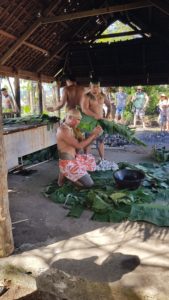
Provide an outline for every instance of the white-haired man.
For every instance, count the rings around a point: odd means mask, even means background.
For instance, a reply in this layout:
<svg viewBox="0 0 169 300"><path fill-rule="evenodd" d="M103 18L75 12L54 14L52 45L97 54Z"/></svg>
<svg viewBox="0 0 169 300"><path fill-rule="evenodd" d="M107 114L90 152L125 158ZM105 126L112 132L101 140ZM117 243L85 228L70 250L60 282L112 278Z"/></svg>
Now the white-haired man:
<svg viewBox="0 0 169 300"><path fill-rule="evenodd" d="M94 139L95 139L102 133L102 129L99 125L92 131L89 137L80 142L76 138L73 130L77 127L80 122L81 118L81 113L76 109L72 109L67 112L65 120L58 129L57 134L57 143L59 155L59 166L60 172L58 182L59 186L63 185L65 177L77 185L84 187L88 187L88 188L93 186L93 181L87 171L95 171L96 165L94 157L90 154L84 155L86 154L78 154L77 151L86 147L92 143Z"/></svg>

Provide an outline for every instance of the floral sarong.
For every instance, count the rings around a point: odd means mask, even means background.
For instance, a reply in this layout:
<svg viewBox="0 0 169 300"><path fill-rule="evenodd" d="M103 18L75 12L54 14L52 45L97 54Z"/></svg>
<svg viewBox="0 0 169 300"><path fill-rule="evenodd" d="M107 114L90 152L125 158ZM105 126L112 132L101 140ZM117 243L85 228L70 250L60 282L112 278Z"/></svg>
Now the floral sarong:
<svg viewBox="0 0 169 300"><path fill-rule="evenodd" d="M80 155L82 154L77 154L75 159L71 160L64 160L60 159L59 162L59 167L60 171L65 177L74 182L78 181L80 178L87 174L87 171L95 171L96 169L96 164L94 156L90 154L84 155L86 154Z"/></svg>

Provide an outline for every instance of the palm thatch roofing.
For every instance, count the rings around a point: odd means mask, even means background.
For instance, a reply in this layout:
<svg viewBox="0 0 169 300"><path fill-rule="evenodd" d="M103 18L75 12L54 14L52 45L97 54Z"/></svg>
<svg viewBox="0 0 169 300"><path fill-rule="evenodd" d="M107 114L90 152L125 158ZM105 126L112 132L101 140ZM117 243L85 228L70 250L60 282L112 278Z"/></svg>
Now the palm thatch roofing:
<svg viewBox="0 0 169 300"><path fill-rule="evenodd" d="M76 74L77 78L85 84L88 82L90 73L96 73L105 85L155 84L165 83L169 83L169 77L168 73L169 67L169 0L138 1L124 0L93 0L89 1L75 0L28 0L0 0L0 75L13 75L17 74L23 78L47 81L51 81L58 78L65 72L70 71ZM129 25L135 32L140 34L142 38L129 41L122 41L109 44L99 44L95 43L96 39L101 36L104 30L117 19L124 23Z"/></svg>

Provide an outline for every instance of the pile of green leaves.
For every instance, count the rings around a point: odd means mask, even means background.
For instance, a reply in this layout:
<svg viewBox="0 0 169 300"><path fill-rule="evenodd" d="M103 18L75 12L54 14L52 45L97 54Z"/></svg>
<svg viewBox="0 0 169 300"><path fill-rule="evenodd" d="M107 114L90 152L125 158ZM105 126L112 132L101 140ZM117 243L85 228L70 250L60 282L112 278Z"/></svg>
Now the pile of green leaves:
<svg viewBox="0 0 169 300"><path fill-rule="evenodd" d="M46 114L41 114L43 115L32 115L24 117L10 118L4 118L3 120L3 124L6 125L33 125L44 124L48 125L48 127L52 126L52 124L59 122L60 118L55 116L50 116Z"/></svg>
<svg viewBox="0 0 169 300"><path fill-rule="evenodd" d="M142 141L138 140L135 136L135 130L128 127L128 126L116 123L114 121L110 121L103 119L97 120L90 116L88 116L82 113L82 119L79 125L79 129L85 132L90 132L98 125L100 125L105 133L110 134L115 134L117 133L122 136L125 137L126 140L132 143L145 146L145 145Z"/></svg>
<svg viewBox="0 0 169 300"><path fill-rule="evenodd" d="M168 151L165 147L159 148L154 147L152 153L154 159L159 162L164 162L169 161L169 149Z"/></svg>
<svg viewBox="0 0 169 300"><path fill-rule="evenodd" d="M46 197L48 197L54 202L62 204L64 207L69 209L68 216L79 217L86 208L93 212L92 217L93 220L109 222L120 222L125 220L138 221L142 220L161 226L169 226L169 164L165 163L160 165L154 164L146 164L146 163L134 165L126 163L120 163L118 168L137 169L144 171L146 176L142 186L136 190L118 190L115 185L112 171L107 171L103 172L101 171L92 173L92 177L95 183L94 187L91 189L80 189L73 186L70 182L59 188L56 183L53 183L46 188L44 193Z"/></svg>

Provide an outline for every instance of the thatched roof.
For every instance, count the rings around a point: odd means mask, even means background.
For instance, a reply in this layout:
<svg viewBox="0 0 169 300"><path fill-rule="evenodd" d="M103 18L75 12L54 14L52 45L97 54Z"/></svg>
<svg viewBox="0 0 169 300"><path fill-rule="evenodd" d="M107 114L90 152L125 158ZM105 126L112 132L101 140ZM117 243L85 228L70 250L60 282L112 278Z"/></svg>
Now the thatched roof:
<svg viewBox="0 0 169 300"><path fill-rule="evenodd" d="M169 47L169 1L152 0L154 1L98 0L85 1L79 0L60 0L56 1L48 0L44 0L40 1L36 0L0 0L0 74L5 75L11 75L17 73L20 77L50 81L60 71L60 75L65 71L72 71L77 74L79 79L86 83L89 77L89 73L94 70L106 85L114 84L161 83L168 83L169 57L168 53ZM111 23L117 20L120 20L129 25L136 31L140 30L143 38L135 41L117 42L110 45L97 45L93 43Z"/></svg>

